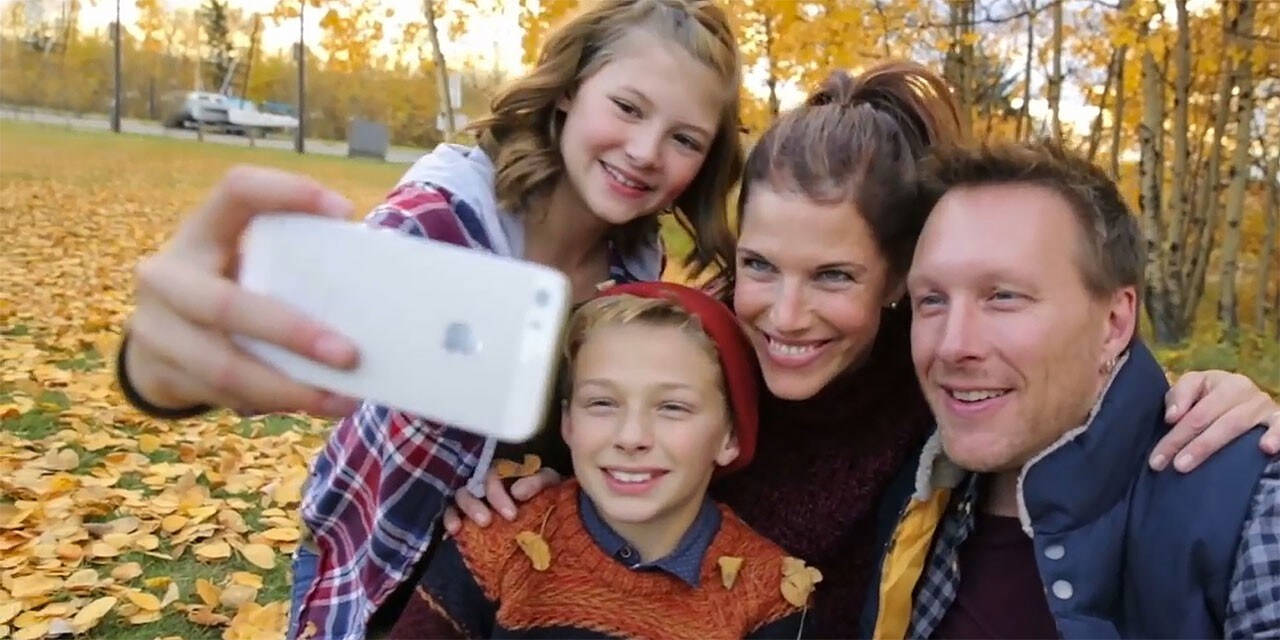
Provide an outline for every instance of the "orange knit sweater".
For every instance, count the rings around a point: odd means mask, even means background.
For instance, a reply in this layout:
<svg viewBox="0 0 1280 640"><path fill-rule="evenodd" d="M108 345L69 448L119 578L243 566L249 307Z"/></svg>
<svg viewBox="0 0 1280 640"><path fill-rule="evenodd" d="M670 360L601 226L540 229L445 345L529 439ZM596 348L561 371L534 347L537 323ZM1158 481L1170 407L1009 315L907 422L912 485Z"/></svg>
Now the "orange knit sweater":
<svg viewBox="0 0 1280 640"><path fill-rule="evenodd" d="M483 529L467 521L457 538L438 551L441 556L456 552L462 560L453 572L470 575L441 576L450 560L440 559L441 567L430 566L422 584L392 633L396 637L418 637L440 633L441 627L425 619L442 616L459 635L472 637L499 634L505 636L552 631L579 637L604 636L642 638L743 638L764 630L795 634L804 613L784 599L782 591L784 551L747 527L727 507L721 506L722 524L703 559L700 583L696 589L664 571L633 571L603 552L584 529L578 507L578 484L571 479L523 504L514 523L499 518ZM550 552L549 568L540 572L516 540L521 531L540 533ZM744 560L731 588L725 588L718 559L728 556ZM469 591L483 596L481 622L472 611L457 611L467 600L457 594ZM457 580L473 579L475 588L458 587Z"/></svg>

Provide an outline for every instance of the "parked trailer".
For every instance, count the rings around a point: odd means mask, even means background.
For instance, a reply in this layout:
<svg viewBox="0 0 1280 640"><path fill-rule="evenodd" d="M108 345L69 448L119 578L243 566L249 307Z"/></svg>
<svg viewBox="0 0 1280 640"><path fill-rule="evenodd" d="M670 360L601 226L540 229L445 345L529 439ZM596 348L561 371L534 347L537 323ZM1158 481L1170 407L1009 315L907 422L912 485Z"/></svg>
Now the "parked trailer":
<svg viewBox="0 0 1280 640"><path fill-rule="evenodd" d="M168 94L162 100L163 109L162 122L166 128L195 128L202 125L206 130L218 131L260 137L269 133L292 131L298 127L298 118L288 115L262 112L252 101L211 92L195 91L181 91Z"/></svg>

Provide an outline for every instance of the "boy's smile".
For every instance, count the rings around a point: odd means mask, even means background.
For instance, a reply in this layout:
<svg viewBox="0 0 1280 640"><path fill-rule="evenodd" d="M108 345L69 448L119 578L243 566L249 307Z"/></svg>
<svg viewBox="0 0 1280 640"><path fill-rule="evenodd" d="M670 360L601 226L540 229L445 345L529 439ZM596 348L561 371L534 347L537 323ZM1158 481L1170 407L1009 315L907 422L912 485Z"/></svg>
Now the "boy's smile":
<svg viewBox="0 0 1280 640"><path fill-rule="evenodd" d="M606 483L612 492L627 495L642 495L654 486L661 478L667 474L667 470L658 468L630 468L613 467L601 469L605 474Z"/></svg>

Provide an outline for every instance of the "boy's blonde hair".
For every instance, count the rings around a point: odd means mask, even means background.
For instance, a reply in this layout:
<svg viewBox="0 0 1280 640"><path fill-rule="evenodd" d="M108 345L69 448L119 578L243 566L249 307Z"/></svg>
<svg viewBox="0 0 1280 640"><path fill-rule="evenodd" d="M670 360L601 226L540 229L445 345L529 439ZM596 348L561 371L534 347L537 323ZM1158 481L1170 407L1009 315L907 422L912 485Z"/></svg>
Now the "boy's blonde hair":
<svg viewBox="0 0 1280 640"><path fill-rule="evenodd" d="M564 348L567 371L564 393L566 399L571 397L575 365L579 352L594 331L603 328L636 325L678 329L695 341L702 351L715 364L718 385L727 401L727 393L716 344L703 328L699 319L672 300L660 298L648 298L627 294L619 294L595 298L583 304L572 316L567 329Z"/></svg>
<svg viewBox="0 0 1280 640"><path fill-rule="evenodd" d="M614 57L616 45L635 29L642 29L676 45L716 72L725 84L726 97L717 132L698 175L676 200L677 218L695 240L688 256L681 256L699 273L711 266L726 268L725 257L733 255L733 239L728 226L728 196L742 169L744 154L739 136L739 90L741 75L738 46L723 10L710 0L600 0L552 30L531 71L502 88L491 101L490 115L471 124L482 148L496 167L496 192L499 204L508 211L537 214L564 171L558 140L564 118L557 108L557 103ZM622 251L630 252L657 230L657 216L650 214L617 229L615 239Z"/></svg>

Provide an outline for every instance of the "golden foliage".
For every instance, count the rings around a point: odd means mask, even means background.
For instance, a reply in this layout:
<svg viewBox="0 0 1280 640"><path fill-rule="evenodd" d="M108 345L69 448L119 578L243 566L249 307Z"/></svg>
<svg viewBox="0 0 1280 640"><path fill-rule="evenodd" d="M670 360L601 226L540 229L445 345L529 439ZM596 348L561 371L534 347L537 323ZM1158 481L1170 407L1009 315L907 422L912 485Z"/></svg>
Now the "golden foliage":
<svg viewBox="0 0 1280 640"><path fill-rule="evenodd" d="M5 153L0 163L0 232L7 244L0 262L0 498L0 637L41 637L55 632L87 633L94 637L131 637L135 633L226 638L281 637L287 617L288 557L299 541L298 507L308 463L322 442L327 422L291 417L247 421L226 413L180 422L150 420L127 406L113 382L112 364L121 325L131 309L132 267L170 233L180 213L194 205L232 163L251 161L312 173L370 207L403 168L327 158L298 158L286 153L157 139L77 133L0 121Z"/></svg>

